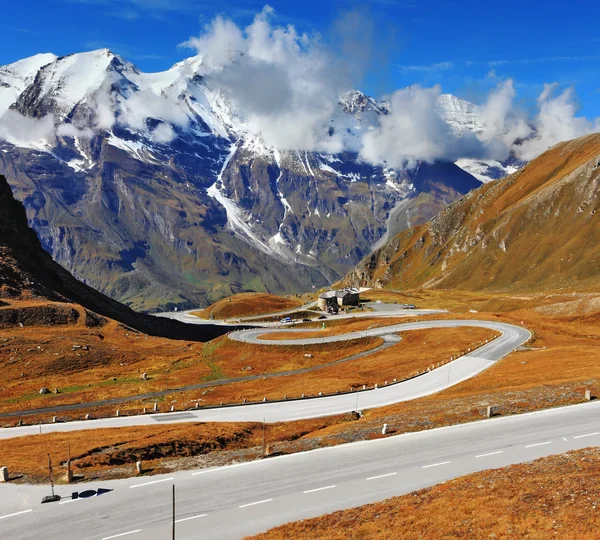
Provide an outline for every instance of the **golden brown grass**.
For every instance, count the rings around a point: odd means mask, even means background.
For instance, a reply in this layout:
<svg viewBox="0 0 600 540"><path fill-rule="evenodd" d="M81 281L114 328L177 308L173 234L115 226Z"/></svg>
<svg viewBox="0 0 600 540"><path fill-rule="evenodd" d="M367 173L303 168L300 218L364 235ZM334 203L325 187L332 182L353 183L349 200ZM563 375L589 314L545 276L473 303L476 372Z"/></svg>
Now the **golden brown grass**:
<svg viewBox="0 0 600 540"><path fill-rule="evenodd" d="M0 372L2 376L0 390L0 412L45 407L67 403L89 402L128 396L203 383L221 379L286 371L325 364L375 347L382 342L378 338L335 344L324 344L308 348L287 346L270 349L263 346L234 342L223 336L206 344L176 341L146 336L130 330L110 320L102 329L88 329L81 321L77 325L18 327L0 330ZM38 390L43 387L60 390L58 394L39 395ZM200 390L186 393L202 402ZM148 373L148 381L141 380L141 373ZM88 349L73 349L74 344Z"/></svg>
<svg viewBox="0 0 600 540"><path fill-rule="evenodd" d="M589 539L600 538L600 518L598 512L600 505L600 487L597 480L600 474L600 449L592 448L537 460L533 463L514 465L507 468L481 472L460 478L423 490L377 503L285 525L252 538L259 540L309 539L334 540L380 539L378 540L457 538L483 539L524 538L539 540L550 538L573 539Z"/></svg>
<svg viewBox="0 0 600 540"><path fill-rule="evenodd" d="M501 415L512 414L583 401L584 390L589 387L595 396L600 394L600 312L597 308L597 295L523 296L427 291L409 293L432 303L441 303L446 296L456 313L428 317L497 319L524 325L535 333L529 350L513 353L479 376L432 396L375 410L364 411L364 418L354 422L331 420L303 429L301 438L290 431L293 440L282 438L277 451L295 451L345 442L380 437L381 423L387 423L395 434L482 419L487 405L498 405ZM37 396L36 389L47 381L41 376L31 384L20 379L19 372L26 363L42 372L44 354L34 351L28 359L24 348L40 343L42 348L65 343L65 336L87 335L90 330L83 327L27 328L0 331L0 369L11 376L2 382L0 407L4 410L23 408L23 403L46 404L57 398L63 402L83 401L101 396L131 395L131 386L104 382L109 369L124 369L134 377L133 385L141 384L137 379L138 366L152 374L147 387L161 389L170 380L172 384L189 383L219 375L233 376L280 371L324 363L377 346L382 341L373 339L304 348L288 346L254 346L235 343L223 337L205 345L155 340L146 346L144 336L108 324L102 328L104 349L111 360L108 365L91 369L89 373L66 371L61 375L67 381L74 377L81 387L57 396ZM272 399L341 390L396 378L413 369L421 369L459 352L456 348L470 347L484 337L474 328L461 338L452 329L406 332L400 344L360 360L321 370L309 375L292 376L170 394L158 400L138 401L94 410L97 415L113 415L116 407L124 414L138 414L143 407L157 401L162 412L174 405L178 411L199 403L203 405L223 402L259 401L265 396ZM131 366L121 366L121 358L136 354L139 343L147 347L141 351L156 363L156 370L142 358ZM354 329L361 325L382 324L382 319L348 321ZM58 415L63 418L81 419L87 410ZM345 323L341 321L328 321L334 332ZM231 459L252 459L258 454L249 450L247 455ZM90 375L101 376L88 387L85 382ZM172 458L163 458L155 464L157 470ZM10 356L21 354L20 362L10 363ZM48 414L26 420L50 420ZM500 311L483 311L489 304ZM192 466L202 466L206 462L195 460ZM189 466L175 461L173 467ZM28 387L31 394L29 402L25 391ZM249 365L254 369L250 372L242 370ZM474 307L479 313L468 313ZM567 303L569 316L564 316ZM40 364L31 363L36 357Z"/></svg>
<svg viewBox="0 0 600 540"><path fill-rule="evenodd" d="M91 480L95 478L115 478L135 475L135 461L142 460L147 474L165 472L183 467L188 468L228 463L238 453L238 459L255 459L262 455L263 423L186 423L159 426L140 426L35 435L0 441L2 465L8 468L12 479L18 482L44 482L47 478L47 453L51 454L57 481L61 483L65 481L66 464L70 448L71 464L76 480ZM321 419L314 419L283 424L266 425L265 441L272 447L281 441L290 441L334 423L351 421L349 414Z"/></svg>
<svg viewBox="0 0 600 540"><path fill-rule="evenodd" d="M163 411L173 406L179 410L199 405L218 405L222 403L239 403L244 400L259 401L266 397L270 400L343 391L405 378L410 376L495 336L495 332L483 329L473 328L466 332L455 329L441 329L435 332L421 331L406 332L399 344L361 359L326 367L310 373L265 379L259 376L256 380L219 386L210 386L210 381L222 378L285 372L326 364L375 348L384 342L379 338L371 338L335 343L300 347L283 345L270 347L238 343L222 337L206 345L197 351L186 349L192 357L184 360L162 357L169 367L163 370L152 369L148 362L143 365L151 380L141 381L136 373L131 374L130 381L125 375L114 381L98 371L65 374L58 378L48 379L44 377L23 382L17 374L7 377L7 389L1 393L1 410L6 411L123 397L166 388L175 388L205 381L207 388L171 393L163 397L107 406L95 407L57 414L59 418L82 418L87 410L93 411L96 416L112 416L117 408L124 414L137 414L157 401ZM35 391L41 386L54 388L53 382L62 389L60 394L41 396ZM48 421L52 414L47 413L30 416L26 422ZM62 381L71 385L68 389L58 384ZM366 319L355 324L369 324ZM24 388L28 388L30 393L23 395ZM213 373L206 375L207 366ZM382 324L378 319L371 324ZM15 423L17 418L5 422Z"/></svg>
<svg viewBox="0 0 600 540"><path fill-rule="evenodd" d="M393 289L404 287L524 292L597 291L599 286L600 230L597 225L597 213L600 209L597 187L600 171L597 164L600 153L600 134L594 134L557 145L534 160L520 171L504 179L486 184L457 201L426 224L400 233L386 246L365 260L346 278L347 282L359 280L361 284L383 284Z"/></svg>
<svg viewBox="0 0 600 540"><path fill-rule="evenodd" d="M237 294L223 299L202 310L191 313L201 319L226 319L238 317L244 317L272 313L289 310L302 306L304 304L299 299L291 297L282 297L265 293L249 293Z"/></svg>

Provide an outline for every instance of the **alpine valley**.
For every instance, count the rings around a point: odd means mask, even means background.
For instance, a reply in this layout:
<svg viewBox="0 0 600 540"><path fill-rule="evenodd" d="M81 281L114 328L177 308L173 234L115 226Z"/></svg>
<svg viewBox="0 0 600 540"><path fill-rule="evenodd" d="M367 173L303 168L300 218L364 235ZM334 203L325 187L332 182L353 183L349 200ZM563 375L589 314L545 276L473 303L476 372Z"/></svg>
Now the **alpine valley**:
<svg viewBox="0 0 600 540"><path fill-rule="evenodd" d="M204 305L230 294L248 290L288 293L319 287L338 280L371 252L402 231L425 222L450 203L487 181L512 173L523 163L463 160L455 162L417 163L409 169L399 170L368 164L348 150L338 154L286 150L266 145L260 135L250 133L245 113L235 106L226 91L209 83L200 57L191 57L163 73L145 74L119 56L105 49L58 58L44 53L0 68L0 115L9 128L0 130L0 174L5 175L16 197L24 203L29 223L54 259L84 283L140 311L155 311ZM376 125L380 116L388 114L388 106L354 90L343 95L325 131L351 140ZM481 130L477 106L445 93L438 98L439 112L456 134Z"/></svg>

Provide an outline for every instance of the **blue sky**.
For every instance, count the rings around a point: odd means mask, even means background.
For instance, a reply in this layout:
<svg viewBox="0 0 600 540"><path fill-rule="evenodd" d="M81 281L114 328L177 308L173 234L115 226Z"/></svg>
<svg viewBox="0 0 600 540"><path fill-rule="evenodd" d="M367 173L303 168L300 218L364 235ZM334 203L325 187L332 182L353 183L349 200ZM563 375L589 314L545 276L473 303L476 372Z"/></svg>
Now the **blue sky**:
<svg viewBox="0 0 600 540"><path fill-rule="evenodd" d="M269 0L269 4L276 10L275 23L295 25L300 31L319 32L325 42L333 40L335 22L349 9L359 9L366 27L374 27L371 67L358 84L360 89L377 96L417 83L427 86L441 83L443 90L477 102L502 78L513 77L522 107L529 108L545 83L556 82L563 86L575 86L582 116L600 117L600 30L600 2L577 0L568 2L553 0L454 1L448 0L373 0L355 3L335 0L309 0L297 1ZM203 26L219 13L244 26L265 6L265 0L30 0L4 4L0 27L0 65L41 52L52 52L59 55L106 47L122 55L144 71L159 71L194 53L177 45L200 33Z"/></svg>

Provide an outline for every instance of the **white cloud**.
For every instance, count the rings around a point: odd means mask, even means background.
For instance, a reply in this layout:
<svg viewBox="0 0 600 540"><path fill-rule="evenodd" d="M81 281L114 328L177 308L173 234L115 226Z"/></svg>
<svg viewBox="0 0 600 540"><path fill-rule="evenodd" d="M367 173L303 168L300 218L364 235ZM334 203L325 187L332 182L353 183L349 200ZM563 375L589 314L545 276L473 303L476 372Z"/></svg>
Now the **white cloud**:
<svg viewBox="0 0 600 540"><path fill-rule="evenodd" d="M544 85L544 88L538 99L539 111L533 121L535 131L532 136L515 147L516 154L524 160L530 160L557 143L600 131L600 117L593 120L576 116L578 108L575 99L573 88L568 88L556 95L558 83Z"/></svg>
<svg viewBox="0 0 600 540"><path fill-rule="evenodd" d="M0 118L0 137L14 144L27 147L50 140L54 140L55 127L53 118L50 114L38 119L25 116L13 109L8 109Z"/></svg>
<svg viewBox="0 0 600 540"><path fill-rule="evenodd" d="M467 134L461 137L456 137L448 123L443 119L438 110L438 98L441 93L441 87L425 88L416 86L406 89L396 91L389 100L389 114L381 117L379 127L368 132L363 137L363 147L360 155L367 161L373 163L384 163L395 168L412 167L417 161L455 160L461 157L483 157L486 153L485 145L473 134Z"/></svg>
<svg viewBox="0 0 600 540"><path fill-rule="evenodd" d="M172 141L176 137L176 133L171 125L166 123L161 123L151 132L152 139L156 142L166 144Z"/></svg>
<svg viewBox="0 0 600 540"><path fill-rule="evenodd" d="M206 78L208 86L226 93L250 134L261 135L265 143L285 149L337 152L343 149L339 136L330 137L327 132L328 125L337 107L338 97L352 86L348 66L342 62L336 62L332 55L321 45L319 35L299 34L293 26L281 27L272 25L271 21L274 11L267 5L244 31L231 22L218 16L200 37L191 39L185 45L195 47L208 70Z"/></svg>
<svg viewBox="0 0 600 540"><path fill-rule="evenodd" d="M155 93L152 89L148 89L134 93L125 100L121 101L119 122L123 125L130 127L135 130L143 131L146 130L146 120L149 118L160 120L180 126L186 126L189 122L189 118L185 111L180 107L179 101L170 99L166 96Z"/></svg>
<svg viewBox="0 0 600 540"><path fill-rule="evenodd" d="M93 131L89 128L79 128L71 124L64 123L59 125L56 129L56 135L63 137L68 137L89 138L93 137Z"/></svg>

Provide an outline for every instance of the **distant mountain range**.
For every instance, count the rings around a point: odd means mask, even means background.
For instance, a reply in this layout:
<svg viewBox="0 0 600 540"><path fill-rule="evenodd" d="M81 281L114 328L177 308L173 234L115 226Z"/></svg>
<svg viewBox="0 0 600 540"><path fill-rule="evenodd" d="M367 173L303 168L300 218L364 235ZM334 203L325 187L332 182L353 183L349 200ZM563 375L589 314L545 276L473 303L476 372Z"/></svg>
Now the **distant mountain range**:
<svg viewBox="0 0 600 540"><path fill-rule="evenodd" d="M409 170L398 171L360 161L357 152L328 153L284 150L266 145L261 137L251 134L244 112L233 106L226 92L207 83L199 57L187 59L163 73L146 74L108 49L60 57L45 53L0 68L0 170L26 208L29 222L52 257L77 277L102 292L137 309L151 311L205 305L228 294L246 290L292 292L323 286L340 278L364 257L404 229L425 222L448 204L485 182L513 172L523 163L464 160L453 162L419 163ZM353 140L377 124L379 117L388 114L388 106L354 90L342 97L328 127L329 134L341 135L351 150ZM441 95L437 102L442 115L457 134L481 131L477 106L450 95Z"/></svg>
<svg viewBox="0 0 600 540"><path fill-rule="evenodd" d="M520 171L496 182L484 185L456 201L427 223L400 233L387 244L363 260L343 281L348 284L378 287L460 289L475 291L528 293L597 291L600 283L600 134L593 134L557 145L531 162Z"/></svg>

